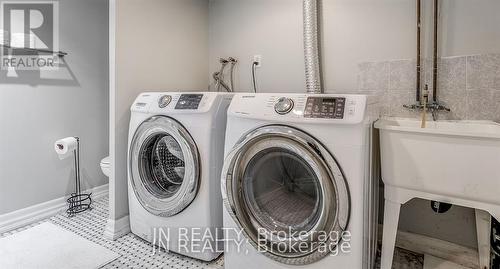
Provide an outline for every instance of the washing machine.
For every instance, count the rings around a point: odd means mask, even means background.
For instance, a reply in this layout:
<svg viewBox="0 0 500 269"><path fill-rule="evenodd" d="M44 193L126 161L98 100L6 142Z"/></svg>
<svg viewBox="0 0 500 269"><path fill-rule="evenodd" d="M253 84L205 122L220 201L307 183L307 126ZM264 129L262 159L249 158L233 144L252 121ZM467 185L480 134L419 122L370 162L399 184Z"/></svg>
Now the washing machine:
<svg viewBox="0 0 500 269"><path fill-rule="evenodd" d="M232 98L232 94L210 92L196 93L171 93L146 92L139 95L132 105L129 135L128 168L128 188L130 223L132 233L162 248L191 257L208 261L215 259L222 251L222 247L218 246L223 235L217 230L222 228L222 200L220 190L220 172L223 164L226 112Z"/></svg>
<svg viewBox="0 0 500 269"><path fill-rule="evenodd" d="M376 250L378 180L373 172L371 139L373 119L368 112L368 97L363 95L305 94L236 94L228 110L224 167L221 174L221 186L224 203L224 228L226 232L225 266L229 269L262 268L347 268L351 269L372 268Z"/></svg>

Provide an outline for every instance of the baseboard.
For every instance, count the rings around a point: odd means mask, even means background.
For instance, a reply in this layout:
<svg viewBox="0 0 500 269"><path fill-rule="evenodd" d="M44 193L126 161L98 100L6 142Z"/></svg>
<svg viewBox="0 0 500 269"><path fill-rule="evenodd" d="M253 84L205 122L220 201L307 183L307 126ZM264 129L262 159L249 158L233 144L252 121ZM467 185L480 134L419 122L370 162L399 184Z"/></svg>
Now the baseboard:
<svg viewBox="0 0 500 269"><path fill-rule="evenodd" d="M111 240L115 240L119 238L124 235L128 234L130 231L130 222L128 214L127 216L121 218L117 220L109 219L108 220L105 229L104 233L104 237Z"/></svg>
<svg viewBox="0 0 500 269"><path fill-rule="evenodd" d="M422 235L401 231L398 231L397 234L396 245L397 247L421 254L429 255L449 261L468 268L479 268L479 255L477 250L446 241ZM381 242L381 237L383 232L382 225L379 225L379 239Z"/></svg>
<svg viewBox="0 0 500 269"><path fill-rule="evenodd" d="M66 196L25 208L12 212L6 214L0 215L0 234L7 232L56 215L67 208L66 199L67 201L68 196ZM108 195L109 185L105 184L85 191L92 193L92 199L98 199Z"/></svg>

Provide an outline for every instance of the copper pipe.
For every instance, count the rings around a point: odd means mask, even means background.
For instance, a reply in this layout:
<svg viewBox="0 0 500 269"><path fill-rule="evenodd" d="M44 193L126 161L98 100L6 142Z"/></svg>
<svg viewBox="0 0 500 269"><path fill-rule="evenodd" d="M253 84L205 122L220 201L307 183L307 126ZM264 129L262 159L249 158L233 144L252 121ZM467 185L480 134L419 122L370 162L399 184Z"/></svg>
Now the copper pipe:
<svg viewBox="0 0 500 269"><path fill-rule="evenodd" d="M433 101L436 102L437 100L437 92L438 84L437 86L438 76L438 33L439 5L439 0L434 0L434 35L433 56Z"/></svg>
<svg viewBox="0 0 500 269"><path fill-rule="evenodd" d="M417 57L416 62L417 60L416 67L416 100L419 104L421 100L420 92L421 90L421 67L422 69L421 62L421 0L416 0L417 22Z"/></svg>

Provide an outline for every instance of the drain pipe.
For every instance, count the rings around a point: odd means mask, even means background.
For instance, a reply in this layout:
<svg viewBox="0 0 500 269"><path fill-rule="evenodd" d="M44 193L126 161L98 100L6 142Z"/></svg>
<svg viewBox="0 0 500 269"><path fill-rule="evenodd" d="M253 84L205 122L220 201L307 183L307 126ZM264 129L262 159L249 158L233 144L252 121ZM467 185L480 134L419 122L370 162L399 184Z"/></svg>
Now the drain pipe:
<svg viewBox="0 0 500 269"><path fill-rule="evenodd" d="M303 16L304 24L303 24L305 68L306 84L307 93L318 94L323 92L321 71L320 54L320 25L319 21L320 7L320 0L303 0Z"/></svg>

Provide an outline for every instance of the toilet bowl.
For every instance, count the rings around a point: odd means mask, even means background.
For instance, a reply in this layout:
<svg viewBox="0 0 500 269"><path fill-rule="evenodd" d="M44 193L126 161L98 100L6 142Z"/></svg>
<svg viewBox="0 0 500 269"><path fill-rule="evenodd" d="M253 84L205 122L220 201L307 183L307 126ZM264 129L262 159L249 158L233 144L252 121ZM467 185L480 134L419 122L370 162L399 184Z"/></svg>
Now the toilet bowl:
<svg viewBox="0 0 500 269"><path fill-rule="evenodd" d="M109 177L110 171L110 159L108 155L107 157L103 158L100 163L100 166L103 173L105 175L108 177Z"/></svg>

